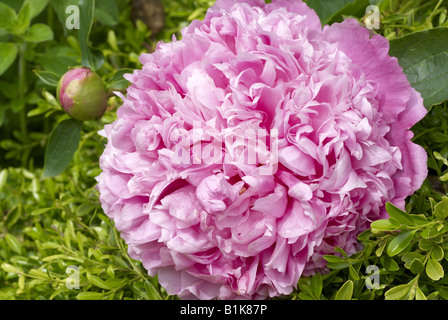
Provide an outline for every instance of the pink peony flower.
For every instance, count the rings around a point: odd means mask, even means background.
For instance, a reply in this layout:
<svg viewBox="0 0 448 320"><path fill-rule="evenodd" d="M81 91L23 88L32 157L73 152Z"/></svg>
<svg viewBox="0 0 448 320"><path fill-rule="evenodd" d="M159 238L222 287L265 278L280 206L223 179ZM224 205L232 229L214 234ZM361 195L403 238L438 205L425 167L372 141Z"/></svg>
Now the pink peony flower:
<svg viewBox="0 0 448 320"><path fill-rule="evenodd" d="M388 217L384 207L388 201L403 209L406 197L419 188L427 174L425 150L411 142L413 134L409 129L426 114L420 94L411 88L396 59L388 56L389 42L379 34L369 38L369 31L351 19L322 28L317 14L299 0L273 0L270 5L261 0L219 0L208 11L203 21L194 21L182 31L182 40L158 44L156 52L140 56L143 68L126 77L132 82L122 106L117 111L118 119L100 133L109 140L99 163L103 171L97 180L103 210L113 221L128 245L131 258L141 261L151 276L157 275L168 293L184 298L214 299L265 298L291 293L301 276L326 271L323 255L334 253L335 245L352 254L358 250L357 235L369 227L373 220Z"/></svg>

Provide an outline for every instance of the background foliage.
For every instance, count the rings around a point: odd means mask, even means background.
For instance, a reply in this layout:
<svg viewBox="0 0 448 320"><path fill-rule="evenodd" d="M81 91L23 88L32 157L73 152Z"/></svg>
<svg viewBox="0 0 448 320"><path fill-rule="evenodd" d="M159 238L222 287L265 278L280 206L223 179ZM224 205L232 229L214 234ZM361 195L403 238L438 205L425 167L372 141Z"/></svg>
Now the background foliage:
<svg viewBox="0 0 448 320"><path fill-rule="evenodd" d="M125 244L99 204L95 178L100 172L98 161L106 141L96 133L115 119L115 111L122 101L111 94L108 111L101 119L83 122L79 128L79 142L66 170L51 177L43 178L46 154L51 132L68 118L55 99L55 83L68 69L83 64L86 54L111 89L122 90L128 85L122 78L123 71L141 67L137 57L144 52L153 52L158 41L170 42L173 32L180 39L179 30L195 19L201 19L214 1L202 0L162 1L164 16L157 26L156 19L136 20L132 9L141 1L119 0L97 0L92 15L93 23L90 31L67 30L65 8L71 4L80 4L79 0L0 0L0 299L54 300L83 299L172 299L158 283L157 278L150 278L140 263L128 258ZM349 16L365 22L365 8L370 4L378 4L381 15L381 30L374 30L390 40L391 54L397 56L412 85L422 93L430 113L412 129L415 134L414 141L424 147L428 154L429 175L421 189L407 200L406 213L388 204L389 219L377 221L358 238L362 246L358 253L349 257L339 248L336 255L327 257L329 272L301 279L295 292L281 299L448 299L448 187L448 37L447 0L387 0L383 1L353 0L307 0L325 24L337 22ZM74 274L71 265L79 269L79 289L67 285Z"/></svg>

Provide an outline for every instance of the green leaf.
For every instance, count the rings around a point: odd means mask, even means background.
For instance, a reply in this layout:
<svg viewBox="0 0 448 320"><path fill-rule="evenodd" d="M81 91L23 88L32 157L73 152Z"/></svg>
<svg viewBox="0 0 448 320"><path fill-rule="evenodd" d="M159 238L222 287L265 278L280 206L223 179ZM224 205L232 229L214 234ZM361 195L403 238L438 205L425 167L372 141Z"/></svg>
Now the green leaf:
<svg viewBox="0 0 448 320"><path fill-rule="evenodd" d="M14 30L11 30L11 33L18 35L22 35L28 28L30 24L31 20L31 16L30 7L29 3L24 3L19 12L16 19L15 24Z"/></svg>
<svg viewBox="0 0 448 320"><path fill-rule="evenodd" d="M308 0L304 2L306 2L308 6L312 8L316 12L320 19L322 24L323 25L327 24L328 20L338 11L348 4L355 0L331 0L327 1L317 0Z"/></svg>
<svg viewBox="0 0 448 320"><path fill-rule="evenodd" d="M382 219L374 221L371 223L371 227L372 233L378 233L386 231L392 231L397 229L397 226L393 225L388 219Z"/></svg>
<svg viewBox="0 0 448 320"><path fill-rule="evenodd" d="M0 29L4 29L9 32L13 31L15 27L15 23L17 19L17 15L14 9L13 9L9 6L5 4L0 2Z"/></svg>
<svg viewBox="0 0 448 320"><path fill-rule="evenodd" d="M429 109L432 106L440 103L448 99L448 27L437 27L437 28L411 33L402 37L390 40L390 55L398 58L398 61L413 88L422 94L425 107Z"/></svg>
<svg viewBox="0 0 448 320"><path fill-rule="evenodd" d="M12 43L0 43L0 76L10 67L15 60L17 56L18 52L18 49L16 45Z"/></svg>
<svg viewBox="0 0 448 320"><path fill-rule="evenodd" d="M28 4L29 6L30 14L30 18L32 19L39 15L47 5L49 1L50 0L25 0L24 4Z"/></svg>
<svg viewBox="0 0 448 320"><path fill-rule="evenodd" d="M427 300L427 297L425 295L417 285L416 289L416 293L415 298L417 300Z"/></svg>
<svg viewBox="0 0 448 320"><path fill-rule="evenodd" d="M392 257L393 256L403 251L410 243L411 242L416 231L414 229L413 231L409 231L402 233L399 235L393 238L391 242L389 244L387 250L387 254Z"/></svg>
<svg viewBox="0 0 448 320"><path fill-rule="evenodd" d="M21 272L19 269L14 266L13 266L10 264L6 263L2 263L1 266L4 271L10 273L15 273L17 274Z"/></svg>
<svg viewBox="0 0 448 320"><path fill-rule="evenodd" d="M78 34L78 38L81 51L81 64L85 67L87 67L95 71L102 67L104 63L104 57L101 51L97 49L90 47L88 43L89 37L93 22L94 18L95 4L95 0L80 0L79 4L80 14L80 28Z"/></svg>
<svg viewBox="0 0 448 320"><path fill-rule="evenodd" d="M396 261L390 257L386 255L382 256L381 256L380 260L382 264L386 270L394 272L399 270L399 267Z"/></svg>
<svg viewBox="0 0 448 320"><path fill-rule="evenodd" d="M426 273L428 276L430 278L435 281L437 281L442 278L443 278L444 274L444 270L440 263L434 259L429 259L426 264Z"/></svg>
<svg viewBox="0 0 448 320"><path fill-rule="evenodd" d="M404 211L398 208L388 201L385 206L387 211L389 215L400 223L406 225L411 225L409 226L415 225L415 224L411 217Z"/></svg>
<svg viewBox="0 0 448 320"><path fill-rule="evenodd" d="M86 274L88 280L94 285L102 289L108 290L112 290L113 288L112 286L108 286L103 280L96 276L92 275L89 273Z"/></svg>
<svg viewBox="0 0 448 320"><path fill-rule="evenodd" d="M437 261L439 261L443 259L444 257L444 251L442 247L438 245L434 245L431 252L431 258Z"/></svg>
<svg viewBox="0 0 448 320"><path fill-rule="evenodd" d="M29 42L38 43L53 40L53 36L54 36L53 32L49 26L45 24L41 23L37 23L37 24L32 25L30 29L25 33L24 39Z"/></svg>
<svg viewBox="0 0 448 320"><path fill-rule="evenodd" d="M344 16L352 16L360 18L364 16L366 12L365 13L366 9L370 4L369 0L357 0L353 1L350 1L352 2L346 4L341 8L330 16L327 21L326 24L331 24L337 22L342 22L344 18ZM325 2L327 6L332 0L329 0Z"/></svg>
<svg viewBox="0 0 448 320"><path fill-rule="evenodd" d="M323 283L322 278L320 274L316 272L316 274L311 277L311 279L310 283L312 292L315 298L320 299L321 293L322 293Z"/></svg>
<svg viewBox="0 0 448 320"><path fill-rule="evenodd" d="M60 122L50 135L46 150L44 164L44 170L43 177L46 178L57 176L65 170L71 161L74 154L78 148L80 139L81 126L82 122L74 119L70 119Z"/></svg>
<svg viewBox="0 0 448 320"><path fill-rule="evenodd" d="M411 272L415 274L419 274L423 272L425 269L425 268L421 260L417 258L415 258L410 264L410 268Z"/></svg>
<svg viewBox="0 0 448 320"><path fill-rule="evenodd" d="M388 300L406 300L412 288L412 284L402 284L404 285L399 285L388 290L385 294L385 299Z"/></svg>
<svg viewBox="0 0 448 320"><path fill-rule="evenodd" d="M433 213L436 218L441 220L445 220L448 216L448 197L444 196L443 196L441 201L434 206L434 211Z"/></svg>
<svg viewBox="0 0 448 320"><path fill-rule="evenodd" d="M46 84L52 87L57 87L60 79L59 76L51 72L45 71L41 71L33 70L33 71L41 81L42 81Z"/></svg>
<svg viewBox="0 0 448 320"><path fill-rule="evenodd" d="M76 297L77 300L99 300L103 299L104 295L100 293L96 292L81 292L83 293L79 293Z"/></svg>
<svg viewBox="0 0 448 320"><path fill-rule="evenodd" d="M110 89L117 90L121 90L125 89L129 86L130 82L123 77L123 75L128 73L132 73L134 71L131 69L121 69L114 74L107 83L107 87Z"/></svg>
<svg viewBox="0 0 448 320"><path fill-rule="evenodd" d="M351 300L353 292L354 284L352 280L347 280L337 292L335 296L335 300Z"/></svg>

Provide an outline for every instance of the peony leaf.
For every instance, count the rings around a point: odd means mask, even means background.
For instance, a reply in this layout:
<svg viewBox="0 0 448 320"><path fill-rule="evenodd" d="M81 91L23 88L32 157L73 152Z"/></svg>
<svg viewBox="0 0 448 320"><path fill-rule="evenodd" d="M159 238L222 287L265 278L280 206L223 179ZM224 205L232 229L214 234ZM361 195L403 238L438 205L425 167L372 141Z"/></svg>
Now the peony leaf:
<svg viewBox="0 0 448 320"><path fill-rule="evenodd" d="M57 176L64 171L70 162L79 145L81 126L82 122L74 119L70 119L60 122L50 135L45 154L43 178L45 178Z"/></svg>
<svg viewBox="0 0 448 320"><path fill-rule="evenodd" d="M338 22L342 21L342 15L353 15L362 16L365 12L366 7L370 5L368 0L329 0L325 1L319 0L307 0L306 2L308 6L315 10L320 19L323 26L327 24L331 24L333 22Z"/></svg>
<svg viewBox="0 0 448 320"><path fill-rule="evenodd" d="M390 55L397 57L399 63L407 77L412 87L422 95L425 107L429 109L432 106L440 103L448 99L448 27L438 27L436 28L412 33L399 38L390 40Z"/></svg>
<svg viewBox="0 0 448 320"><path fill-rule="evenodd" d="M52 87L57 87L60 77L57 75L51 72L47 71L41 71L33 70L34 72L38 77L41 80L46 84Z"/></svg>
<svg viewBox="0 0 448 320"><path fill-rule="evenodd" d="M80 0L79 4L80 14L80 27L78 35L79 44L80 46L82 59L81 64L85 67L87 67L95 71L102 67L104 63L104 57L101 51L88 45L88 41L94 18L95 4L95 0Z"/></svg>

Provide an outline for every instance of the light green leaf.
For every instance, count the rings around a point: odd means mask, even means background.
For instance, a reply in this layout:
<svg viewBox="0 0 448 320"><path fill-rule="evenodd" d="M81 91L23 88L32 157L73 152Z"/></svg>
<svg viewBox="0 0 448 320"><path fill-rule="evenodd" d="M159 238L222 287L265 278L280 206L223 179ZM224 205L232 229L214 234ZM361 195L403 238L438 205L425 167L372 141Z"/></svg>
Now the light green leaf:
<svg viewBox="0 0 448 320"><path fill-rule="evenodd" d="M351 300L353 292L354 284L352 280L347 280L337 292L335 296L335 300Z"/></svg>
<svg viewBox="0 0 448 320"><path fill-rule="evenodd" d="M5 236L5 238L9 248L14 252L19 255L22 254L22 250L23 250L22 246L18 239L16 237L9 233L8 232Z"/></svg>
<svg viewBox="0 0 448 320"><path fill-rule="evenodd" d="M18 49L16 45L12 43L0 43L0 76L10 67L15 60L17 56L18 52Z"/></svg>
<svg viewBox="0 0 448 320"><path fill-rule="evenodd" d="M78 148L80 139L81 127L82 122L74 119L70 119L60 122L50 135L46 150L44 164L44 170L43 177L46 178L57 176L65 170L71 161L74 154Z"/></svg>
<svg viewBox="0 0 448 320"><path fill-rule="evenodd" d="M10 273L15 273L17 274L21 272L19 269L12 265L7 263L2 263L1 266L4 271Z"/></svg>
<svg viewBox="0 0 448 320"><path fill-rule="evenodd" d="M417 300L427 300L427 297L425 295L417 285L416 289L416 293L415 298Z"/></svg>
<svg viewBox="0 0 448 320"><path fill-rule="evenodd" d="M412 284L402 284L404 285L399 285L388 290L385 294L385 299L388 300L406 300L412 288Z"/></svg>
<svg viewBox="0 0 448 320"><path fill-rule="evenodd" d="M321 275L317 272L316 273L316 274L311 277L311 281L310 283L312 292L314 296L318 299L320 298L323 286L323 283Z"/></svg>
<svg viewBox="0 0 448 320"><path fill-rule="evenodd" d="M392 231L398 228L394 225L387 219L381 219L379 220L373 221L371 224L371 229L372 233L379 233L385 231Z"/></svg>
<svg viewBox="0 0 448 320"><path fill-rule="evenodd" d="M393 256L399 253L405 249L410 243L416 231L414 229L413 231L409 231L402 233L394 238L393 239L389 244L387 250L387 254L392 257Z"/></svg>
<svg viewBox="0 0 448 320"><path fill-rule="evenodd" d="M448 197L444 196L441 201L434 206L434 215L437 219L444 220L448 217Z"/></svg>
<svg viewBox="0 0 448 320"><path fill-rule="evenodd" d="M430 259L427 261L426 268L426 273L428 276L430 278L435 281L437 281L442 278L443 278L444 274L444 270L440 263L434 259Z"/></svg>
<svg viewBox="0 0 448 320"><path fill-rule="evenodd" d="M448 99L448 27L437 27L437 28L411 33L402 37L390 40L390 55L398 58L398 61L413 88L422 94L425 107L429 109L432 106L440 103Z"/></svg>
<svg viewBox="0 0 448 320"><path fill-rule="evenodd" d="M37 24L32 25L30 29L25 33L24 39L29 42L38 43L53 40L54 35L53 32L49 26L45 24L41 23L37 23Z"/></svg>
<svg viewBox="0 0 448 320"><path fill-rule="evenodd" d="M76 297L77 300L99 300L103 299L104 295L100 293L96 292L81 292L83 293L79 293Z"/></svg>

